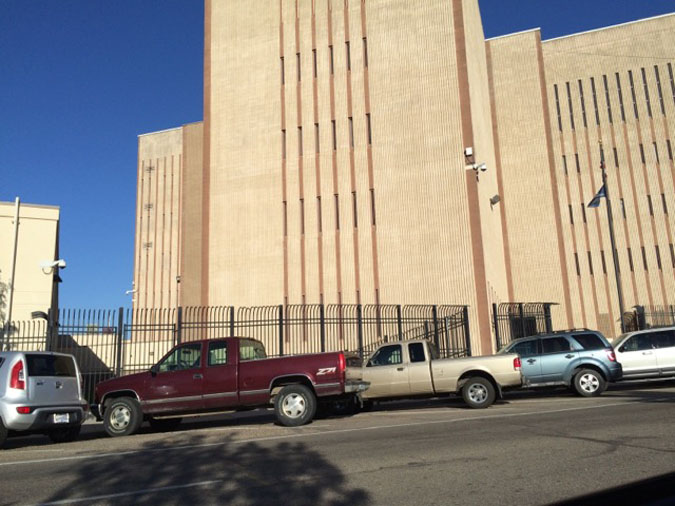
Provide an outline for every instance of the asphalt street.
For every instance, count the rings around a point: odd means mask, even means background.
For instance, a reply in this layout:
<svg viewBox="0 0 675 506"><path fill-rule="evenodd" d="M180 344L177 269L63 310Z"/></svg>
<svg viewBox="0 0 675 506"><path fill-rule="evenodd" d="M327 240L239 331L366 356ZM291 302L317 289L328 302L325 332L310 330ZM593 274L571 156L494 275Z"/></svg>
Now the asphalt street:
<svg viewBox="0 0 675 506"><path fill-rule="evenodd" d="M135 437L107 438L100 423L86 423L79 441L56 445L41 436L11 438L0 452L0 504L189 504L380 505L545 504L560 502L596 504L675 504L675 478L675 381L617 385L598 398L579 398L565 391L509 393L504 400L486 410L467 410L459 399L387 403L370 412L349 417L321 419L299 429L276 426L270 410L191 418L171 433L153 433L147 425Z"/></svg>

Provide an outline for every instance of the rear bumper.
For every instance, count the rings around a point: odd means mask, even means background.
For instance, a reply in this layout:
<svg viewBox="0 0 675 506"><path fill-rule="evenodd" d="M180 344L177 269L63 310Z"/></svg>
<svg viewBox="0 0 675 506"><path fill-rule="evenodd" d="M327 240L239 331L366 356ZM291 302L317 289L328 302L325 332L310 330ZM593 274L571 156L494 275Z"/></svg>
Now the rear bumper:
<svg viewBox="0 0 675 506"><path fill-rule="evenodd" d="M359 381L349 380L345 382L345 393L354 393L366 391L370 387L370 382L364 381Z"/></svg>
<svg viewBox="0 0 675 506"><path fill-rule="evenodd" d="M3 406L3 422L8 429L16 432L26 431L35 432L81 425L85 420L88 409L88 405L41 406L33 408L30 414L20 414L15 409L20 406L26 406L26 404L7 404ZM68 422L56 422L57 418L53 415L64 415L67 414Z"/></svg>
<svg viewBox="0 0 675 506"><path fill-rule="evenodd" d="M622 365L618 362L616 362L611 365L613 366L608 368L608 379L611 383L622 379L623 375Z"/></svg>

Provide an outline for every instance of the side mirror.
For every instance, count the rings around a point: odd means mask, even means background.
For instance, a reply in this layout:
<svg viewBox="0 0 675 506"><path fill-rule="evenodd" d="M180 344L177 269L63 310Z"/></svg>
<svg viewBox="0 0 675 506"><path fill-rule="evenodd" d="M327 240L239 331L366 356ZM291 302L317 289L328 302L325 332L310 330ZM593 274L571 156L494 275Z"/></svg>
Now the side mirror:
<svg viewBox="0 0 675 506"><path fill-rule="evenodd" d="M625 352L625 346L622 346L618 348L618 351L621 352Z"/></svg>
<svg viewBox="0 0 675 506"><path fill-rule="evenodd" d="M156 364L152 366L151 365L150 372L153 377L156 376L159 370L159 366Z"/></svg>

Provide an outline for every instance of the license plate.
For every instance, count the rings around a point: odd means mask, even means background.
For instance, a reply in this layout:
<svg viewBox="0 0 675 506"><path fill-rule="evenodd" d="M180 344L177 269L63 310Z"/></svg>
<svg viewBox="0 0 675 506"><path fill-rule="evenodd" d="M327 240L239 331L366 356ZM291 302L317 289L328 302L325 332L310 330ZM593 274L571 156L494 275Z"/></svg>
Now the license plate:
<svg viewBox="0 0 675 506"><path fill-rule="evenodd" d="M64 413L66 414L53 414L53 421L55 424L64 423L69 423L69 413Z"/></svg>

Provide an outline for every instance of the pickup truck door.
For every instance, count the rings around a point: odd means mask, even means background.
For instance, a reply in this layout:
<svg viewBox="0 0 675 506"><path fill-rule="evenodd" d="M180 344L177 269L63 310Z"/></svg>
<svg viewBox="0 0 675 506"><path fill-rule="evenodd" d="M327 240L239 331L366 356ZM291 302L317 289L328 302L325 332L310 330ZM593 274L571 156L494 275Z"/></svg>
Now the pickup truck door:
<svg viewBox="0 0 675 506"><path fill-rule="evenodd" d="M228 408L238 405L239 400L237 389L237 364L235 350L228 349L228 344L236 347L237 341L215 340L209 342L206 351L206 365L204 369L203 390L204 404L206 409Z"/></svg>
<svg viewBox="0 0 675 506"><path fill-rule="evenodd" d="M188 343L177 347L173 350L157 364L157 374L148 376L145 383L145 392L143 400L143 410L148 413L161 412L186 412L203 409L203 400L202 395L203 379L202 343Z"/></svg>
<svg viewBox="0 0 675 506"><path fill-rule="evenodd" d="M363 379L370 382L370 387L364 393L364 398L373 398L403 396L409 393L408 375L406 366L403 362L402 345L400 344L381 346L371 358L363 370Z"/></svg>
<svg viewBox="0 0 675 506"><path fill-rule="evenodd" d="M409 394L413 395L428 394L434 392L431 375L430 362L430 357L426 348L425 344L421 342L408 344L408 356L409 358L408 371Z"/></svg>

